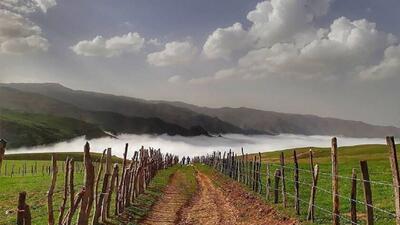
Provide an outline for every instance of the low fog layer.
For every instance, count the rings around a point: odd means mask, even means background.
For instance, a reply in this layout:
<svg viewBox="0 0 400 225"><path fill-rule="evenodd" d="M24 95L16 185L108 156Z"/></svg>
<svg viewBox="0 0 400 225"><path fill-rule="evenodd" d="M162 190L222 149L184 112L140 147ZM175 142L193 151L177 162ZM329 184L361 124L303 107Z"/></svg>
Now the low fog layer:
<svg viewBox="0 0 400 225"><path fill-rule="evenodd" d="M173 136L163 135L156 136L150 135L137 135L126 134L117 136L119 138L102 138L90 140L91 149L95 152L101 152L104 148L112 147L113 154L122 157L125 143L129 143L129 157L132 156L133 151L139 149L141 146L157 148L161 148L164 153L168 152L182 156L187 155L192 156L197 155L201 155L212 152L216 150L223 151L231 149L239 153L242 146L247 153L271 151L291 148L312 146L317 147L329 147L331 137L327 136L313 136L291 135L287 134L275 136L263 135L253 135L249 136L245 135L229 134L222 137L208 137L204 136L192 137ZM8 151L8 153L45 152L76 152L83 151L83 147L86 141L83 136L70 141L47 146L39 146L31 148L21 148ZM356 138L338 137L338 146L346 146L362 144L384 144L384 138Z"/></svg>

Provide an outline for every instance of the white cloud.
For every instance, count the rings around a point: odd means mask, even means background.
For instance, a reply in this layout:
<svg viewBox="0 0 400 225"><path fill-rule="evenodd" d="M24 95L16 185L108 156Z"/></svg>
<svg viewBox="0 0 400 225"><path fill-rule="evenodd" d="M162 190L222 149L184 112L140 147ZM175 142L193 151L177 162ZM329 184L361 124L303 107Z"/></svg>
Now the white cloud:
<svg viewBox="0 0 400 225"><path fill-rule="evenodd" d="M210 58L229 58L235 51L244 50L250 50L255 47L269 47L274 44L280 42L291 42L295 41L301 45L313 39L317 33L312 23L315 18L326 14L329 7L330 0L272 0L270 1L264 1L257 4L256 8L248 13L247 18L252 24L248 30L244 30L240 23L236 23L229 27L216 29L208 38L203 47L204 54Z"/></svg>
<svg viewBox="0 0 400 225"><path fill-rule="evenodd" d="M400 72L400 46L390 46L392 47L388 47L385 51L383 60L378 64L370 67L359 73L360 77L364 79L381 79L390 77L399 76Z"/></svg>
<svg viewBox="0 0 400 225"><path fill-rule="evenodd" d="M187 41L181 42L177 42L176 41L165 44L165 48L161 51L148 54L147 57L147 62L152 65L157 66L165 66L181 64L189 63L194 59L197 54L197 48Z"/></svg>
<svg viewBox="0 0 400 225"><path fill-rule="evenodd" d="M26 14L32 13L37 11L40 10L45 13L46 13L48 9L53 7L57 4L55 0L1 0L0 3L0 8L6 9L13 12L17 13Z"/></svg>
<svg viewBox="0 0 400 225"><path fill-rule="evenodd" d="M178 83L182 82L182 77L178 75L175 75L171 77L168 79L169 84L170 83Z"/></svg>
<svg viewBox="0 0 400 225"><path fill-rule="evenodd" d="M40 8L44 13L46 13L48 9L53 7L56 6L56 1L54 0L33 0Z"/></svg>
<svg viewBox="0 0 400 225"><path fill-rule="evenodd" d="M256 9L248 13L247 17L252 23L247 32L239 23L224 29L219 28L211 34L202 49L209 58L227 58L239 49L247 51L239 59L236 66L218 71L213 75L199 80L207 82L234 77L240 77L246 79L255 79L270 76L287 76L301 78L327 78L351 76L366 78L381 78L393 76L399 73L399 60L397 47L392 47L397 44L397 39L394 35L380 31L376 28L376 24L363 19L352 21L344 17L336 18L328 29L317 27L314 22L315 18L326 14L329 8L330 0L271 0L257 4ZM237 43L232 46L231 41Z"/></svg>
<svg viewBox="0 0 400 225"><path fill-rule="evenodd" d="M155 46L161 46L162 45L160 41L156 38L152 38L154 39L150 39L147 41L147 45L148 44Z"/></svg>
<svg viewBox="0 0 400 225"><path fill-rule="evenodd" d="M71 48L76 54L86 56L100 56L111 57L118 56L125 53L132 53L139 52L142 48L145 42L145 39L141 37L138 33L133 33L129 33L121 36L117 36L107 39L106 39L101 36L97 36L92 40L86 40L78 42L77 44L71 47Z"/></svg>
<svg viewBox="0 0 400 225"><path fill-rule="evenodd" d="M49 47L48 41L43 35L41 28L30 20L27 16L27 14L33 13L41 9L41 11L45 12L50 8L56 5L56 0L0 0L0 53L16 54L20 54L39 51L47 51Z"/></svg>
<svg viewBox="0 0 400 225"><path fill-rule="evenodd" d="M42 35L41 28L20 14L9 11L10 10L0 9L0 52L4 53L8 53L15 54L32 52L37 51L47 51L49 44L47 40Z"/></svg>
<svg viewBox="0 0 400 225"><path fill-rule="evenodd" d="M286 42L304 38L304 36L312 36L314 30L312 23L316 17L321 16L326 14L331 0L272 0L270 1L265 1L257 4L256 9L248 13L247 19L253 23L249 31L250 35L255 39L257 45L261 47L266 47L279 42Z"/></svg>
<svg viewBox="0 0 400 225"><path fill-rule="evenodd" d="M251 44L251 40L249 36L247 31L243 30L241 23L236 23L231 26L226 28L219 28L212 33L208 38L203 47L203 51L206 56L210 58L222 58L229 59L233 52L243 50L248 48Z"/></svg>

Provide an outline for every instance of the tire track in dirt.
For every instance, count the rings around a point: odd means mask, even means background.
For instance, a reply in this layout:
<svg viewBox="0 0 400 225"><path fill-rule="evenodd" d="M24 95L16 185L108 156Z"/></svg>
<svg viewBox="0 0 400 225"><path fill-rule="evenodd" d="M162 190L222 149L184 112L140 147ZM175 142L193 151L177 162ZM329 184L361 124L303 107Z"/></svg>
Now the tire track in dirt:
<svg viewBox="0 0 400 225"><path fill-rule="evenodd" d="M145 225L172 225L176 224L176 220L178 219L178 215L180 210L185 204L188 200L188 197L184 193L183 188L181 184L182 179L185 179L183 175L178 171L171 177L170 182L164 191L162 196L156 203L152 208L151 212L149 214L140 224Z"/></svg>
<svg viewBox="0 0 400 225"><path fill-rule="evenodd" d="M217 188L208 176L198 171L196 178L199 186L199 190L195 197L192 200L190 206L183 208L181 212L181 218L178 224L181 225L273 225L290 225L297 224L296 220L280 216L273 208L267 205L260 199L250 194L246 191L236 182L222 179L217 175L212 177L222 182L218 184L222 186ZM224 191L222 193L221 187Z"/></svg>
<svg viewBox="0 0 400 225"><path fill-rule="evenodd" d="M225 198L220 190L214 186L209 178L205 175L199 172L198 172L196 176L199 187L199 192L194 198L190 206L182 210L181 220L178 224L185 225L194 224L210 225L219 224L223 225L227 225L236 224L238 212Z"/></svg>

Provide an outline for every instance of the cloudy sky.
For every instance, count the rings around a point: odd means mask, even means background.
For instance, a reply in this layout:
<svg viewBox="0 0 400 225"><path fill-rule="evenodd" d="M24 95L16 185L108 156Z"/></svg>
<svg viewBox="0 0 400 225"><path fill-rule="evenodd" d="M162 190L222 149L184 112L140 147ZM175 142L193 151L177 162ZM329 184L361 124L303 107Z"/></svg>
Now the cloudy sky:
<svg viewBox="0 0 400 225"><path fill-rule="evenodd" d="M400 25L400 2L396 0L269 0L265 1L243 0L70 0L0 0L0 82L57 82L72 88L105 92L149 99L176 100L207 106L244 106L275 111L310 114L360 120L376 124L400 125L400 89Z"/></svg>

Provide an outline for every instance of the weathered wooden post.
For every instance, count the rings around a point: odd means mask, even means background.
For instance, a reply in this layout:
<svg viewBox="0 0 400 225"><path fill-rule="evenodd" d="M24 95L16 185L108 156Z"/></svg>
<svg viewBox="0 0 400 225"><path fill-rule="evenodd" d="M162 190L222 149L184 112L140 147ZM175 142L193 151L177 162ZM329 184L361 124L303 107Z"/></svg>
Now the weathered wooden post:
<svg viewBox="0 0 400 225"><path fill-rule="evenodd" d="M295 200L294 198L295 204L294 203L295 210L297 215L300 215L300 209L299 184L299 169L297 155L296 150L293 151L294 170L294 184L295 196Z"/></svg>
<svg viewBox="0 0 400 225"><path fill-rule="evenodd" d="M118 187L118 163L115 163L114 166L113 171L111 177L111 181L109 186L107 198L107 202L106 206L107 210L106 217L109 218L110 216L111 200L113 191L115 190L116 195L118 192L118 188L115 187ZM116 209L117 211L117 208Z"/></svg>
<svg viewBox="0 0 400 225"><path fill-rule="evenodd" d="M279 201L279 185L281 174L281 170L277 169L276 170L274 176L275 180L274 187L274 202L276 205Z"/></svg>
<svg viewBox="0 0 400 225"><path fill-rule="evenodd" d="M121 198L122 198L124 194L124 189L123 191L124 186L125 176L127 163L127 159L128 143L126 143L125 147L123 164L121 169L122 175L121 173L121 178L119 182L118 195L119 196L118 203L118 213L122 213L123 207L123 202Z"/></svg>
<svg viewBox="0 0 400 225"><path fill-rule="evenodd" d="M365 202L367 218L366 223L368 225L373 225L374 223L373 207L372 202L372 194L371 187L370 183L369 176L367 161L360 161L360 164L363 181L364 197L364 202Z"/></svg>
<svg viewBox="0 0 400 225"><path fill-rule="evenodd" d="M3 139L0 139L0 168L1 168L3 160L4 160L5 151L6 149L7 141Z"/></svg>
<svg viewBox="0 0 400 225"><path fill-rule="evenodd" d="M69 178L69 187L70 201L70 208L72 208L74 204L74 197L75 193L74 184L74 175L75 169L74 164L74 160L71 158L69 162L69 168L68 172Z"/></svg>
<svg viewBox="0 0 400 225"><path fill-rule="evenodd" d="M26 198L26 192L20 192L19 195L17 211L17 225L24 225L25 212Z"/></svg>
<svg viewBox="0 0 400 225"><path fill-rule="evenodd" d="M337 141L336 137L333 137L332 140L331 153L332 173L332 197L333 201L332 211L333 221L333 225L339 225L340 223L339 201L339 186L338 181L339 183L338 174L338 168L337 147Z"/></svg>
<svg viewBox="0 0 400 225"><path fill-rule="evenodd" d="M31 225L31 214L29 205L26 204L26 192L20 192L19 195L17 211L17 225Z"/></svg>
<svg viewBox="0 0 400 225"><path fill-rule="evenodd" d="M281 172L282 184L282 201L283 207L287 208L286 207L287 205L286 202L286 188L285 171L285 165L284 154L285 153L281 152L280 157Z"/></svg>
<svg viewBox="0 0 400 225"><path fill-rule="evenodd" d="M357 210L356 206L357 190L357 174L355 168L352 169L351 186L351 192L350 196L351 202L350 212L351 216L351 220L352 224L357 224Z"/></svg>
<svg viewBox="0 0 400 225"><path fill-rule="evenodd" d="M65 218L64 219L64 224L67 225L71 225L72 221L72 220L77 209L82 200L83 196L85 193L85 187L83 187L81 191L74 197L74 201L73 204L68 211Z"/></svg>
<svg viewBox="0 0 400 225"><path fill-rule="evenodd" d="M52 157L52 177L51 184L49 190L47 194L48 202L48 224L50 225L54 225L55 223L54 215L53 202L53 196L56 183L58 170L57 167L57 163L55 154L53 154Z"/></svg>
<svg viewBox="0 0 400 225"><path fill-rule="evenodd" d="M266 163L266 199L269 200L271 187L271 182L270 167L269 163Z"/></svg>
<svg viewBox="0 0 400 225"><path fill-rule="evenodd" d="M94 184L95 180L94 167L91 159L90 150L90 146L88 142L85 144L84 151L84 156L85 178L85 185L84 183L85 190L83 196L82 195L81 205L78 218L78 225L88 225L90 213L92 208L94 197Z"/></svg>
<svg viewBox="0 0 400 225"><path fill-rule="evenodd" d="M307 220L311 220L313 223L315 220L315 199L316 195L318 178L319 174L319 168L318 164L314 166L314 170L312 175L313 177L309 203L308 211Z"/></svg>
<svg viewBox="0 0 400 225"><path fill-rule="evenodd" d="M113 183L109 184L110 177L112 176L112 155L111 148L108 148L107 150L106 165L106 169L104 177L103 185L103 189L102 194L104 193L104 198L101 211L102 210L101 214L102 222L105 222L107 219L109 215L109 209L108 211L109 205L109 199L111 202L111 197L108 197L111 195L111 191ZM115 177L114 180L113 182L115 181Z"/></svg>
<svg viewBox="0 0 400 225"><path fill-rule="evenodd" d="M58 225L62 225L63 217L64 219L64 214L68 198L68 175L70 163L69 164L70 158L69 160L68 156L65 162L65 171L67 171L64 175L64 188L63 199L62 203L60 207L60 211L58 221Z"/></svg>
<svg viewBox="0 0 400 225"><path fill-rule="evenodd" d="M94 207L94 211L92 223L94 225L98 225L99 223L99 219L101 215L101 204L103 199L104 198L100 199L101 193L98 192L100 181L102 177L104 157L105 157L106 150L104 150L101 157L98 172L96 179L95 188L95 192L94 203L95 201Z"/></svg>
<svg viewBox="0 0 400 225"><path fill-rule="evenodd" d="M390 154L390 162L392 174L393 183L394 195L395 202L396 216L396 225L400 225L400 175L399 170L397 156L397 152L394 138L393 136L389 136L387 137L386 138L387 144L389 148Z"/></svg>

